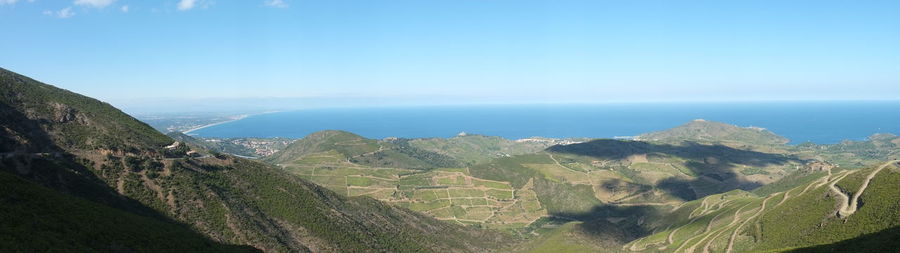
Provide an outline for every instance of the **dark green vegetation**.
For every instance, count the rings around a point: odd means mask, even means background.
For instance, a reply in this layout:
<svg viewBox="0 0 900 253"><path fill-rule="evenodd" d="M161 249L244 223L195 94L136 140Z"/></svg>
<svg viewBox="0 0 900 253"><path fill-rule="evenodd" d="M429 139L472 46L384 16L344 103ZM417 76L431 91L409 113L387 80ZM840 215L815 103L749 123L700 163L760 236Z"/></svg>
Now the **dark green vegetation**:
<svg viewBox="0 0 900 253"><path fill-rule="evenodd" d="M168 221L139 215L54 191L30 182L4 171L0 171L0 212L0 224L0 249L10 252L56 251L61 250L76 252L105 251L136 252L252 252L258 250L245 246L227 246L213 241L183 225Z"/></svg>
<svg viewBox="0 0 900 253"><path fill-rule="evenodd" d="M798 253L813 252L893 252L900 248L900 227L896 227L873 233L864 235L855 238L829 244L819 245L802 248L792 249L785 251Z"/></svg>
<svg viewBox="0 0 900 253"><path fill-rule="evenodd" d="M50 86L5 70L0 70L0 142L0 170L3 174L4 186L16 188L1 192L4 232L0 237L0 251L40 251L49 247L54 251L79 251L85 249L104 251L148 251L243 250L249 247L233 247L226 244L245 245L265 251L367 252L484 251L510 243L508 238L496 233L442 222L412 211L363 197L345 197L289 174L271 165L225 155L202 157L186 157L187 146L166 148L173 140L105 103ZM47 243L35 240L10 241L23 235L42 235L67 241ZM74 211L71 216L58 214L65 206ZM148 228L147 233L133 234L136 227ZM127 225L113 225L115 221L134 222L134 227ZM71 249L54 247L62 244L73 245ZM6 224L26 224L13 227Z"/></svg>

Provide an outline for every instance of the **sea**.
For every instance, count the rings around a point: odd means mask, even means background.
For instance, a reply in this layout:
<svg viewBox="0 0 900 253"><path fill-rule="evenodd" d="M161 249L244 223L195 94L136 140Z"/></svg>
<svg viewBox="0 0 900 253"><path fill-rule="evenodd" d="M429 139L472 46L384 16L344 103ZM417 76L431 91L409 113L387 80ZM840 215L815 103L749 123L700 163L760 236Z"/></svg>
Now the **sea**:
<svg viewBox="0 0 900 253"><path fill-rule="evenodd" d="M567 138L574 137L605 138L624 138L675 127L696 119L715 121L742 126L762 127L790 139L792 144L807 142L831 144L847 140L864 140L872 134L881 133L900 134L900 101L843 101L839 102L774 102L730 103L634 103L612 104L566 104L428 106L310 109L253 115L242 119L196 130L190 134L206 137L277 137L300 138L317 131L326 130L345 130L369 138L402 137L406 138L451 137L461 133L497 136L512 139L535 137Z"/></svg>

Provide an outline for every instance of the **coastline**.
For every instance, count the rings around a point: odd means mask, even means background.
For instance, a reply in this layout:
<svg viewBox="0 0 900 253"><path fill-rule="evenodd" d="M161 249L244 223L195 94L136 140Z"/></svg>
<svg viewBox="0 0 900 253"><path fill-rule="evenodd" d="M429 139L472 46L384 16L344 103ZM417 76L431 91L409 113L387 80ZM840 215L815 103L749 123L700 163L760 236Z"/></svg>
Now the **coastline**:
<svg viewBox="0 0 900 253"><path fill-rule="evenodd" d="M223 124L240 120L247 118L251 116L266 114L273 113L282 112L280 111L269 111L267 112L258 113L250 114L243 114L231 117L229 120L222 121L214 123L204 125L189 129L181 133L187 134L191 133L191 132L210 127Z"/></svg>
<svg viewBox="0 0 900 253"><path fill-rule="evenodd" d="M214 123L200 126L198 127L192 128L188 130L183 132L184 134L188 134L194 131L222 124L232 122L246 118L250 116L252 116L251 115L244 115L239 115L232 118L228 120Z"/></svg>

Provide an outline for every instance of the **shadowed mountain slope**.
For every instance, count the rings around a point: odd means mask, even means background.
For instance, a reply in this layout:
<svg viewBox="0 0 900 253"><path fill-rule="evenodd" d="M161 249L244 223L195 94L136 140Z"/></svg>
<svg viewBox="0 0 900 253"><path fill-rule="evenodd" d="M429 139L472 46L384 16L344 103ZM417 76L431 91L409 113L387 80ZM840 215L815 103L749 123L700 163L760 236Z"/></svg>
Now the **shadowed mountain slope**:
<svg viewBox="0 0 900 253"><path fill-rule="evenodd" d="M247 245L266 251L368 252L485 251L508 242L506 237L487 231L472 229L439 221L409 210L384 204L366 197L348 198L289 174L271 165L224 155L212 157L187 157L187 146L167 147L173 140L105 103L57 88L0 68L0 141L0 170L66 195L83 205L112 209L110 219L131 219L124 216L166 223L179 223L218 243ZM53 212L42 208L53 205L54 198L31 199L35 214ZM103 234L104 225L75 228L74 233ZM154 250L135 239L134 244L122 246L137 252ZM38 250L43 246L35 244L15 244L8 246L27 251ZM3 191L3 199L16 199L16 191ZM6 210L13 216L21 212L18 205ZM112 239L96 238L102 244L116 243ZM37 222L36 216L23 216L24 221ZM25 226L21 233L39 233ZM156 240L174 240L161 234ZM84 245L95 245L91 242L78 242ZM16 186L26 187L30 183L21 183Z"/></svg>

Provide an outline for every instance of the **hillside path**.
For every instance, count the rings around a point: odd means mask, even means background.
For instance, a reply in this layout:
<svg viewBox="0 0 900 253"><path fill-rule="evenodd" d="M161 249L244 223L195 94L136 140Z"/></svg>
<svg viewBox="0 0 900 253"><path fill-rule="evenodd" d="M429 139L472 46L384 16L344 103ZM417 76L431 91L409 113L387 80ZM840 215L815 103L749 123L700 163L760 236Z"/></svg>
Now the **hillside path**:
<svg viewBox="0 0 900 253"><path fill-rule="evenodd" d="M837 212L839 217L844 218L849 216L855 213L858 209L859 197L862 195L869 185L872 179L882 170L898 162L898 160L892 160L882 165L867 175L860 187L854 194L851 198L846 194L841 191L835 185L840 179L836 181L829 185L829 186L834 193L838 194L840 200L842 200Z"/></svg>

